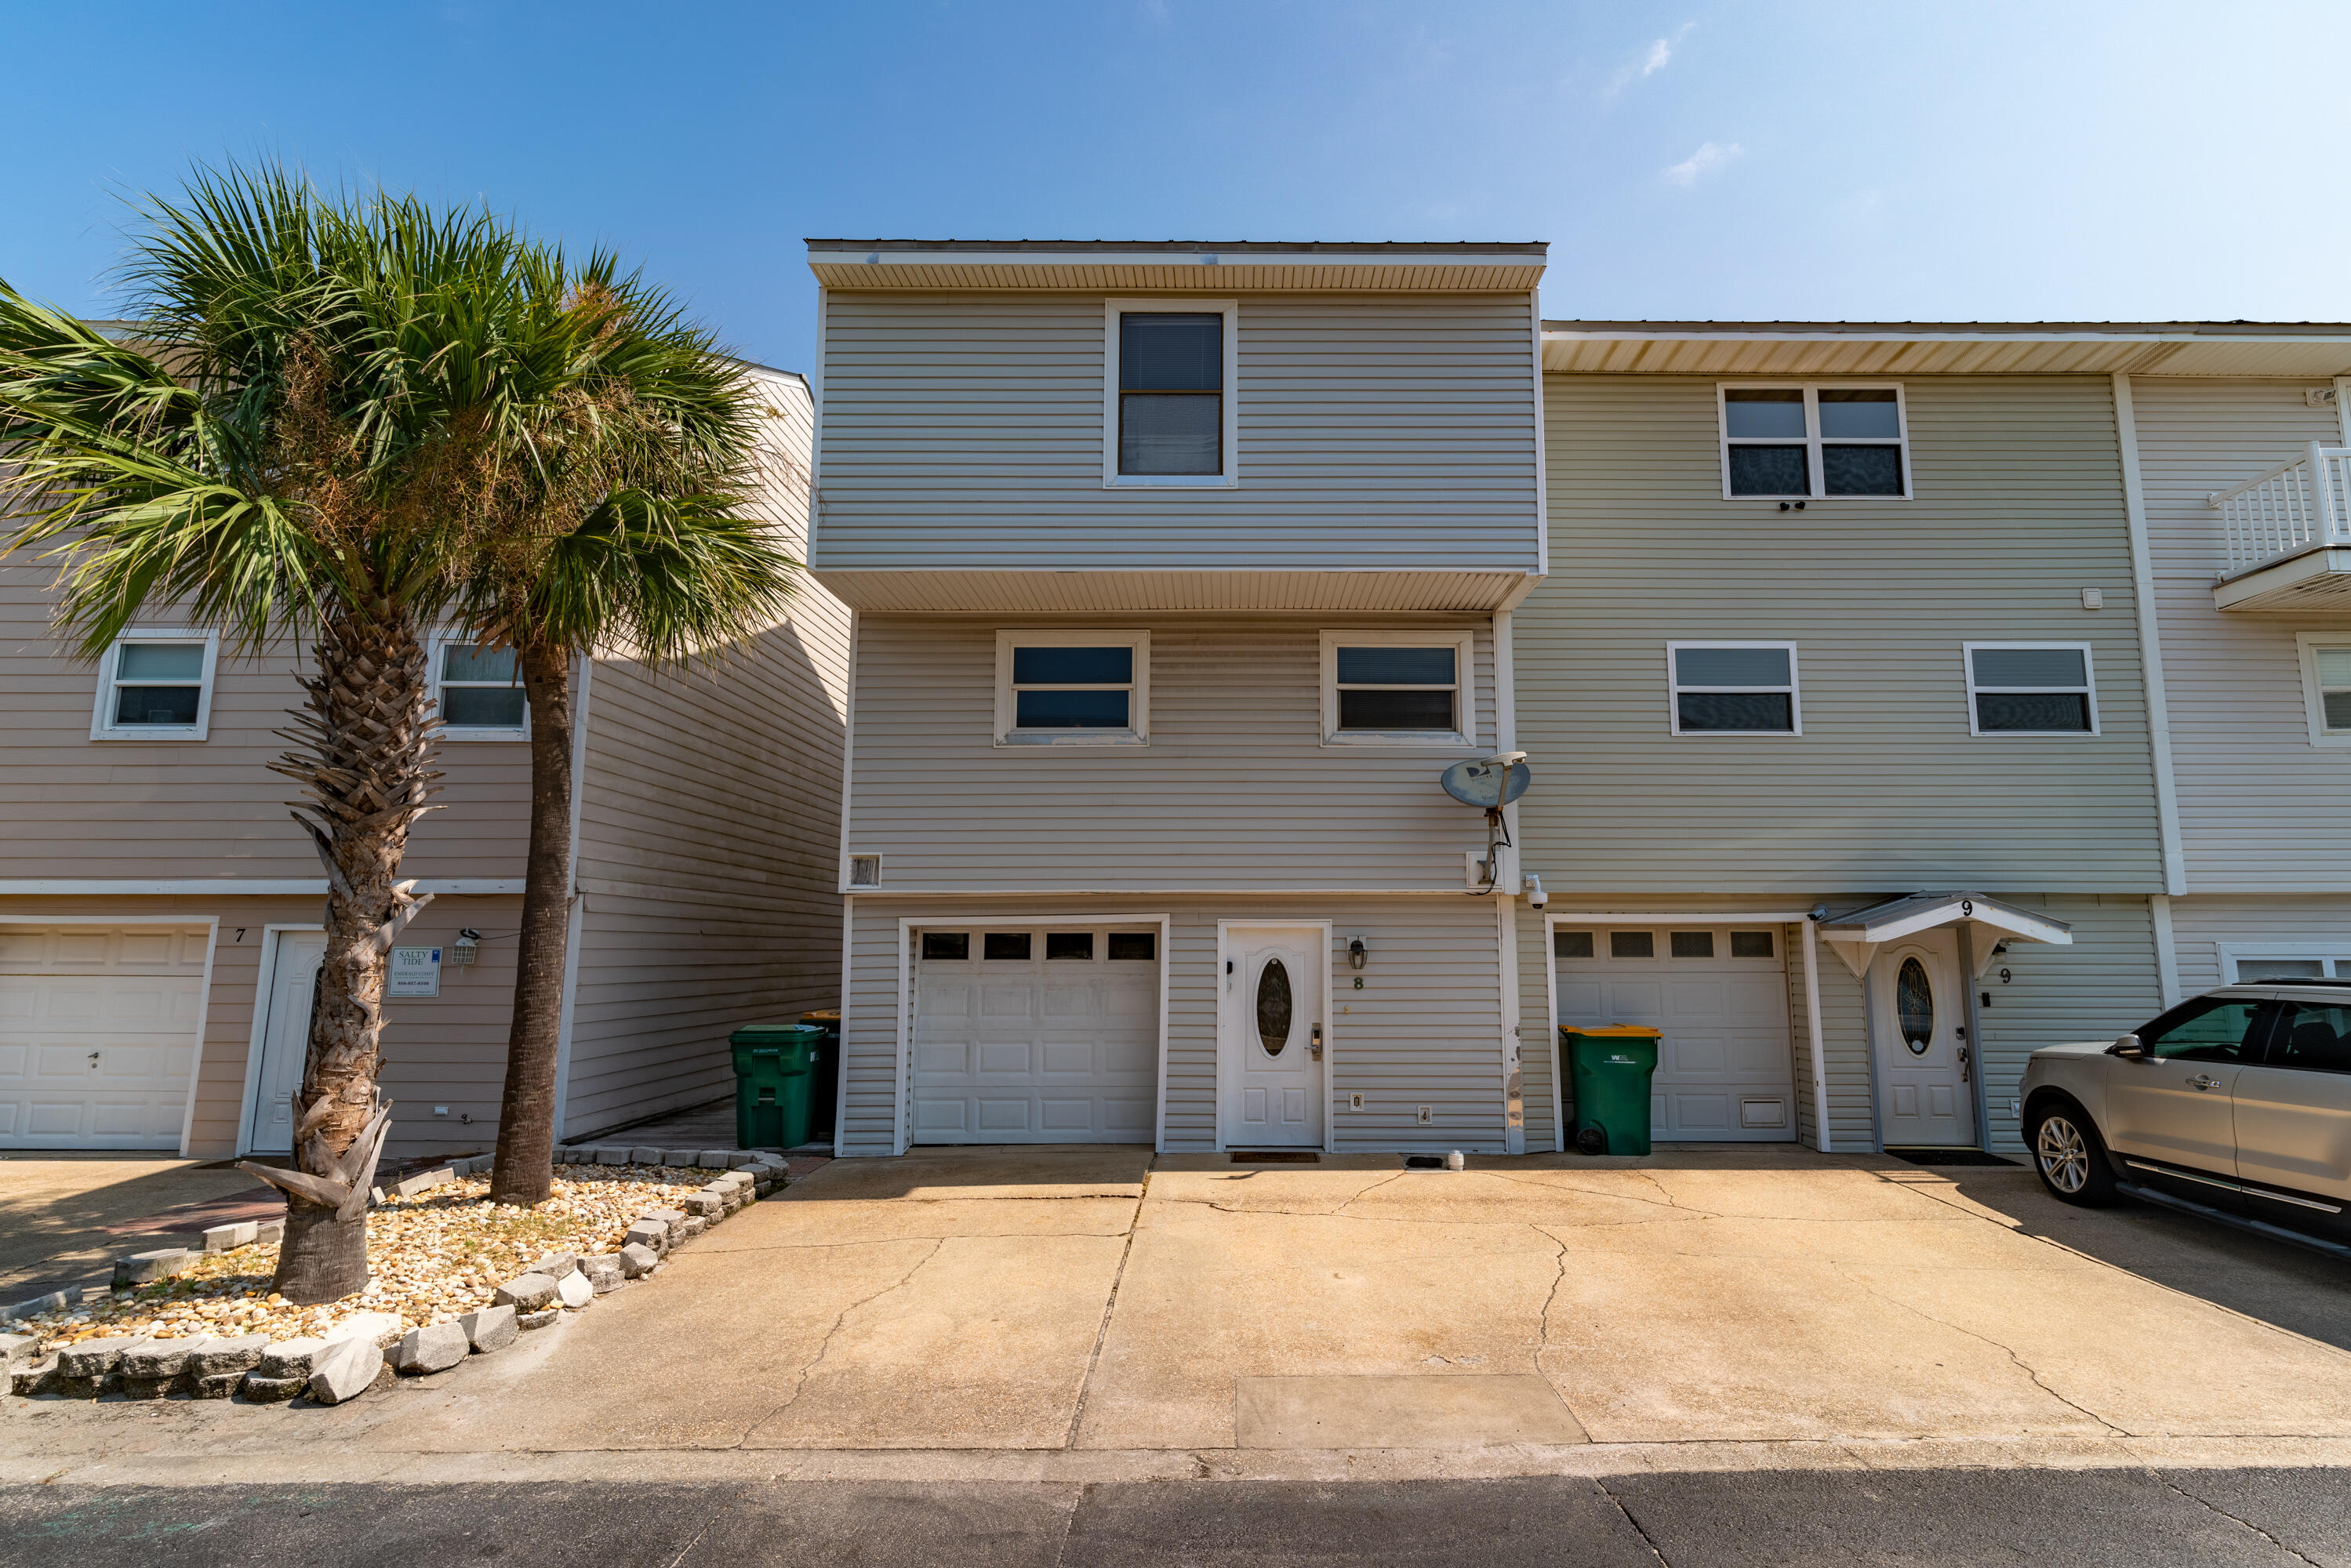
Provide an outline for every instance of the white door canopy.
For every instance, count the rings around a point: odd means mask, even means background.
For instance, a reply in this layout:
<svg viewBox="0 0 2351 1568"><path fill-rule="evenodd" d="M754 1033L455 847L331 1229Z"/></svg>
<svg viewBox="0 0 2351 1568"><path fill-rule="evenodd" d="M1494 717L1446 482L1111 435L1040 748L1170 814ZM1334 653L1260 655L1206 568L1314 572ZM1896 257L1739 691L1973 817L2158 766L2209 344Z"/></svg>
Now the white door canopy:
<svg viewBox="0 0 2351 1568"><path fill-rule="evenodd" d="M1975 973L1980 976L1988 968L1995 947L2003 941L2023 940L2071 946L2073 939L2068 924L1972 893L1956 892L1944 894L1918 894L1874 905L1821 922L1819 934L1857 977L1865 975L1880 945L1925 931L1944 928L1965 928L1971 933Z"/></svg>

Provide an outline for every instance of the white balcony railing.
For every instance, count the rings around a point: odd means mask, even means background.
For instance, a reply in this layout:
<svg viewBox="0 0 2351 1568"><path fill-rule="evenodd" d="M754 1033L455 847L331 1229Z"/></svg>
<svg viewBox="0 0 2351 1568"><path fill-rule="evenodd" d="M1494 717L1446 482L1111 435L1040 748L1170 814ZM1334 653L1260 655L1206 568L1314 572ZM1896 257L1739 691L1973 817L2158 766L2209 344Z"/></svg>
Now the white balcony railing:
<svg viewBox="0 0 2351 1568"><path fill-rule="evenodd" d="M2327 447L2314 441L2303 454L2231 488L2210 494L2209 505L2222 514L2228 574L2232 575L2316 545L2351 545L2351 448Z"/></svg>

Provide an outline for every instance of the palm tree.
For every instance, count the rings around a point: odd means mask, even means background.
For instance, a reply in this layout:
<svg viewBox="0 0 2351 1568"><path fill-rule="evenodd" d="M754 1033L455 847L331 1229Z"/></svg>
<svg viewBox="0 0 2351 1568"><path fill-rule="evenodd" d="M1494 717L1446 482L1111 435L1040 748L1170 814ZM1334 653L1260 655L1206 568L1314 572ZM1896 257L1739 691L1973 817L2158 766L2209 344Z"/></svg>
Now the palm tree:
<svg viewBox="0 0 2351 1568"><path fill-rule="evenodd" d="M716 655L773 623L796 585L797 564L756 510L760 400L755 382L660 291L635 277L618 278L612 257L599 253L574 270L559 251L536 252L528 291L513 298L507 341L560 382L541 402L569 414L513 434L493 534L474 556L459 609L465 626L484 643L512 650L530 715L531 803L525 897L492 1195L497 1202L534 1205L550 1194L561 986L569 938L575 661L617 646L655 670Z"/></svg>
<svg viewBox="0 0 2351 1568"><path fill-rule="evenodd" d="M455 593L496 509L508 432L545 421L537 379L516 375L499 350L496 305L522 287L528 249L485 213L437 214L407 196L328 199L297 173L266 167L196 172L177 201L150 200L124 275L136 331L122 342L0 286L0 496L19 513L0 549L40 548L62 562L57 622L92 657L150 606L172 605L197 623L219 628L240 654L307 641L313 657L278 771L303 787L293 811L327 869L326 947L298 1107L295 1170L244 1166L286 1192L288 1214L274 1288L299 1304L338 1300L366 1281L365 1207L391 1113L379 1087L386 953L428 898L399 877L405 842L437 779L423 633Z"/></svg>

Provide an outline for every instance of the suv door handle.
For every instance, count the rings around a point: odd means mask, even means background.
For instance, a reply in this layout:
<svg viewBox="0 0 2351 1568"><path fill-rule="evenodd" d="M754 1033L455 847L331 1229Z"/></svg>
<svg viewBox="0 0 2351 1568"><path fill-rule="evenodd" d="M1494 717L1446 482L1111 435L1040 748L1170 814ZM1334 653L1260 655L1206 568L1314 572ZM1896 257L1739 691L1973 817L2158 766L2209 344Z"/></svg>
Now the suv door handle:
<svg viewBox="0 0 2351 1568"><path fill-rule="evenodd" d="M2189 1085L2200 1091L2207 1091L2220 1086L2219 1080L2199 1073L2187 1081Z"/></svg>

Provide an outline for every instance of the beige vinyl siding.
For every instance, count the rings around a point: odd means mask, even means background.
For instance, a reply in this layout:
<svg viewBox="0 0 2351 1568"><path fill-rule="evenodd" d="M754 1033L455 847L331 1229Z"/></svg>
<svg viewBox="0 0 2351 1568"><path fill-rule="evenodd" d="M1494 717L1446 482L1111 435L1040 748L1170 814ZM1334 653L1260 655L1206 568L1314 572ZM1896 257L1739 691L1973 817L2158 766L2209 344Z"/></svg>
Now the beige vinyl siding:
<svg viewBox="0 0 2351 1568"><path fill-rule="evenodd" d="M814 561L820 570L1355 570L1437 567L1450 572L1534 570L1538 552L1531 301L1529 296L1241 296L1238 329L1238 488L1104 489L1104 298L1102 294L876 294L833 290L826 302L821 510Z"/></svg>
<svg viewBox="0 0 2351 1568"><path fill-rule="evenodd" d="M2251 896L2176 897L2171 900L2172 932L2182 996L2191 996L2225 983L2220 954L2222 946L2264 946L2279 949L2307 946L2313 956L2351 956L2351 896L2290 894ZM2146 1018L2126 1020L2116 1033ZM2279 950L2269 956L2293 956Z"/></svg>
<svg viewBox="0 0 2351 1568"><path fill-rule="evenodd" d="M1526 1153L1540 1153L1559 1147L1559 1125L1553 1112L1553 1084L1561 1073L1552 999L1548 926L1542 911L1531 910L1513 901L1510 911L1517 947L1520 1001L1520 1042ZM1562 1099L1573 1098L1562 1087Z"/></svg>
<svg viewBox="0 0 2351 1568"><path fill-rule="evenodd" d="M2305 404L2308 382L2173 382L2135 377L2132 391L2156 590L2187 883L2190 892L2317 892L2351 890L2351 751L2311 745L2296 632L2319 631L2351 637L2351 614L2222 612L2214 607L2211 585L2226 566L2220 517L2206 497L2296 455L2311 440L2340 445L2344 431L2335 409Z"/></svg>
<svg viewBox="0 0 2351 1568"><path fill-rule="evenodd" d="M622 655L600 659L590 684L577 879L585 900L567 1072L565 1133L579 1136L732 1092L726 1036L747 1021L795 1021L802 1011L838 1005L841 977L841 899L837 891L840 785L846 727L850 613L827 591L805 582L785 619L747 642L682 671L653 672ZM804 549L811 408L798 377L764 375L774 402L763 453L763 514L797 554Z"/></svg>
<svg viewBox="0 0 2351 1568"><path fill-rule="evenodd" d="M1949 886L2030 885L2050 891L2160 890L2161 864L2111 387L2104 378L1954 378L1906 382L1914 501L1815 500L1802 512L1722 498L1715 382L1702 378L1547 377L1552 575L1516 613L1519 742L1532 755L1537 782L1521 807L1529 864L1560 899L1576 889L1798 893L1823 885L1889 893ZM1743 638L1799 644L1802 736L1671 736L1665 653L1668 640ZM1970 737L1963 643L2001 642L2085 643L2093 648L2099 736ZM2083 588L2101 588L2105 609L2084 611Z"/></svg>
<svg viewBox="0 0 2351 1568"><path fill-rule="evenodd" d="M1457 618L1278 617L1037 620L865 616L860 621L851 850L884 856L884 887L978 892L1012 887L1068 891L1242 888L1465 889L1463 852L1485 847L1483 816L1443 794L1437 780L1446 765L1476 753L1458 747L1322 745L1321 631L1350 628L1474 633L1475 739L1482 749L1492 739L1491 622ZM994 746L996 632L1002 628L1088 625L1150 631L1150 745L1092 747Z"/></svg>
<svg viewBox="0 0 2351 1568"><path fill-rule="evenodd" d="M931 928L979 928L1009 920L1088 920L1109 915L1165 914L1173 922L1165 954L1167 1026L1165 1145L1170 1151L1214 1148L1217 1137L1217 1014L1222 983L1217 961L1218 922L1327 921L1331 924L1328 1113L1340 1149L1500 1152L1504 1145L1499 946L1493 905L1483 899L1260 898L1079 900L1050 896L917 901L862 895L853 900L851 991L844 1025L845 1154L886 1154L892 1144L898 1051L900 918L912 918ZM1360 935L1370 955L1359 992L1344 957L1347 941ZM1364 1112L1345 1110L1352 1092L1366 1094ZM1431 1125L1415 1124L1420 1104L1432 1107Z"/></svg>

